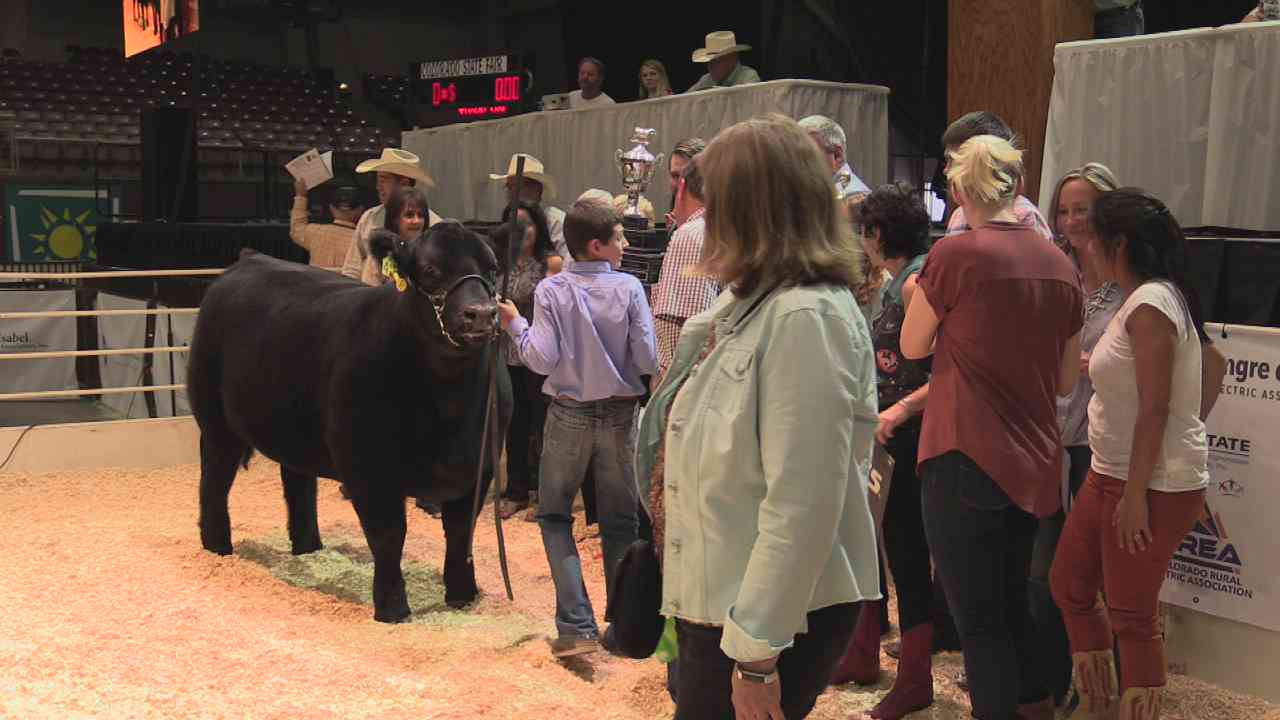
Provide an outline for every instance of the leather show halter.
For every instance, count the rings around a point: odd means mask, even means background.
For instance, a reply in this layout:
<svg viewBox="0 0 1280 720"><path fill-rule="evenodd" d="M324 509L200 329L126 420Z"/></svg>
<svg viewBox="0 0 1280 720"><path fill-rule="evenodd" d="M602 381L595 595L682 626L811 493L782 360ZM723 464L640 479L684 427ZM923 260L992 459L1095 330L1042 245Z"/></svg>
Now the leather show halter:
<svg viewBox="0 0 1280 720"><path fill-rule="evenodd" d="M434 293L427 291L415 281L413 285L414 289L428 299L434 310L439 327L444 337L455 347L462 347L448 331L444 317L444 310L450 295L454 292L467 280L476 280L482 283L489 298L496 300L495 287L487 278L478 274L469 274L457 278L449 287L442 291ZM495 321L494 333L497 326Z"/></svg>

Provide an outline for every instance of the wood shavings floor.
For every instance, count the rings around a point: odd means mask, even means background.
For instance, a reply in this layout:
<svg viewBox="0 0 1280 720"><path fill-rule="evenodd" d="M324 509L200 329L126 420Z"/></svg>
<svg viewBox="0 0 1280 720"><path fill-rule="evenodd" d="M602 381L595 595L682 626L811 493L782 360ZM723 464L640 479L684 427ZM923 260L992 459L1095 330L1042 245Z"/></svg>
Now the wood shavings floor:
<svg viewBox="0 0 1280 720"><path fill-rule="evenodd" d="M441 606L438 569L444 554L440 523L411 508L405 555L415 622L393 626L373 622L368 600L369 557L354 514L332 482L322 482L319 513L326 551L299 560L285 553L283 498L276 465L257 458L232 490L231 509L236 555L222 559L201 550L196 527L198 467L0 476L0 717L25 718L540 718L571 720L670 718L662 665L598 655L564 664L550 657L545 638L553 632L554 593L536 525L515 519L505 525L516 600L508 603L503 594L491 522L482 523L476 550L477 574L484 596L474 609L456 613ZM1255 699L1234 695L1185 678L1173 678L1165 717L1177 720L1280 720L1280 709ZM886 677L877 688L838 688L825 693L812 717L821 720L861 717L890 687L894 662L885 658ZM954 686L961 659L946 653L935 664L938 702L912 719L955 720L968 717L967 698ZM586 538L580 545L592 598L604 612L598 541Z"/></svg>

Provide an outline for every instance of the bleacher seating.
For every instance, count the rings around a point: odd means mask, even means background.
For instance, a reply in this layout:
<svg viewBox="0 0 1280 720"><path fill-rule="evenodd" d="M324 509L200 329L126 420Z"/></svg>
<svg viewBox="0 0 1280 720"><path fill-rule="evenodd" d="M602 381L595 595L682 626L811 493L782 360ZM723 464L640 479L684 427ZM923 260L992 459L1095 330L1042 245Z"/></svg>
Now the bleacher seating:
<svg viewBox="0 0 1280 720"><path fill-rule="evenodd" d="M300 151L311 147L342 152L376 153L386 146L398 144L398 131L381 127L358 111L345 96L318 78L325 74L242 62L226 62L186 53L165 52L124 59L118 49L69 47L67 63L28 61L7 52L0 61L0 109L16 112L21 160L87 162L95 156L108 162L136 162L136 153L118 153L106 145L136 146L140 141L140 110L150 107L194 107L197 113L198 145L202 148Z"/></svg>

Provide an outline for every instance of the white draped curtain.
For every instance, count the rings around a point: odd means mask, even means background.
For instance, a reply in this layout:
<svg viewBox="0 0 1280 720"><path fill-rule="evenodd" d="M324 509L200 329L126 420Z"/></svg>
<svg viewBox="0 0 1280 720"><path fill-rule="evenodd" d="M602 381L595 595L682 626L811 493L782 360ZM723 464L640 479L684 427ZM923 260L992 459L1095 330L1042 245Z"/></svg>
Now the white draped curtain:
<svg viewBox="0 0 1280 720"><path fill-rule="evenodd" d="M1211 225L1251 230L1280 230L1280 167L1280 23L1265 23L1058 45L1055 54L1055 76L1049 113L1041 181L1041 207L1048 207L1056 181L1066 172L1091 161L1102 162L1115 171L1122 184L1145 187L1166 202L1180 222L1187 226Z"/></svg>
<svg viewBox="0 0 1280 720"><path fill-rule="evenodd" d="M872 187L888 180L888 89L876 86L810 81L782 80L588 109L530 113L506 119L462 124L404 132L402 147L418 155L438 186L428 194L432 209L444 217L463 219L498 219L506 203L501 184L488 180L489 173L505 173L512 153L525 152L542 161L559 186L559 196L545 200L564 208L586 189L601 188L616 194L623 192L614 152L631 148L628 142L635 127L656 128L657 134L649 146L651 153L668 155L676 142L694 135L710 140L718 131L737 122L774 111L797 119L812 114L827 115L841 124L848 137L846 153L855 172ZM646 195L653 203L659 219L670 207L664 166L658 169Z"/></svg>

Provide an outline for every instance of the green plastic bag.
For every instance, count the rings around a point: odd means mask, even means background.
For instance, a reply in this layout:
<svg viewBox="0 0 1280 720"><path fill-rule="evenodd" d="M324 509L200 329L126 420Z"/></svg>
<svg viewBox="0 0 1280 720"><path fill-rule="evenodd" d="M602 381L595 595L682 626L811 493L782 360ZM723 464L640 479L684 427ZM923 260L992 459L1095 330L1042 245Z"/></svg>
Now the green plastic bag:
<svg viewBox="0 0 1280 720"><path fill-rule="evenodd" d="M654 656L661 661L668 664L677 659L678 655L678 643L675 626L675 621L673 617L667 617L665 622L664 629L654 653Z"/></svg>

